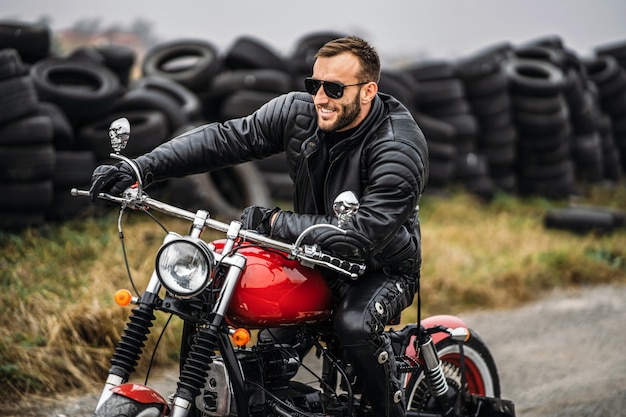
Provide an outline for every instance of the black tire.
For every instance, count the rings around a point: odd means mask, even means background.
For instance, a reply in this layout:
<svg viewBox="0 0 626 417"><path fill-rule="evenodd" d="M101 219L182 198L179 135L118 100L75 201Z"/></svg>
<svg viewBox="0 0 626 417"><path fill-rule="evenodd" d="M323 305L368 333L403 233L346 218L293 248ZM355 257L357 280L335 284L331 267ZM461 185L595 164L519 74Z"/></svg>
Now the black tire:
<svg viewBox="0 0 626 417"><path fill-rule="evenodd" d="M240 218L242 210L247 207L254 205L266 207L271 207L270 193L259 170L251 163L238 165L215 172L196 174L181 178L173 178L169 180L168 186L173 198L189 210L205 209L214 217L218 217L226 221Z"/></svg>
<svg viewBox="0 0 626 417"><path fill-rule="evenodd" d="M55 103L71 118L97 117L108 112L114 108L116 99L122 95L124 91L116 75L107 68L85 60L74 60L59 58L50 58L35 63L31 68L30 73L41 100Z"/></svg>
<svg viewBox="0 0 626 417"><path fill-rule="evenodd" d="M38 106L38 115L46 116L50 119L52 126L52 140L56 150L70 150L74 148L75 144L75 136L74 129L65 112L56 104L48 102L40 102Z"/></svg>
<svg viewBox="0 0 626 417"><path fill-rule="evenodd" d="M330 31L322 31L320 32L313 32L302 37L297 40L293 52L290 57L290 62L293 68L294 72L299 73L310 74L311 72L314 61L314 56L324 44L332 40L346 36L346 33Z"/></svg>
<svg viewBox="0 0 626 417"><path fill-rule="evenodd" d="M557 95L550 97L541 97L527 96L516 94L511 96L512 107L516 111L531 113L537 113L541 114L557 112L566 107L567 104L563 95Z"/></svg>
<svg viewBox="0 0 626 417"><path fill-rule="evenodd" d="M447 60L428 60L424 61L416 62L405 67L405 71L417 81L426 81L450 78L456 77L455 70L455 65L451 62Z"/></svg>
<svg viewBox="0 0 626 417"><path fill-rule="evenodd" d="M500 71L503 60L512 50L512 45L508 42L501 42L489 46L460 59L455 62L455 75L465 81L470 79L477 78L499 71Z"/></svg>
<svg viewBox="0 0 626 417"><path fill-rule="evenodd" d="M417 90L417 84L413 78L404 71L399 71L383 70L380 75L379 86L379 91L391 95L397 99L407 107L412 109L416 104L416 99L415 94Z"/></svg>
<svg viewBox="0 0 626 417"><path fill-rule="evenodd" d="M474 113L479 120L480 124L481 130L485 131L502 128L514 124L513 117L513 113L511 109L507 107L495 110L494 108L494 113L477 114L475 110Z"/></svg>
<svg viewBox="0 0 626 417"><path fill-rule="evenodd" d="M16 119L0 125L0 145L29 145L47 143L52 142L53 136L53 126L50 117L37 115Z"/></svg>
<svg viewBox="0 0 626 417"><path fill-rule="evenodd" d="M157 76L146 76L139 79L135 84L135 88L140 88L157 91L166 94L176 101L189 122L194 122L200 119L202 115L202 105L200 100L197 95L181 84L168 78Z"/></svg>
<svg viewBox="0 0 626 417"><path fill-rule="evenodd" d="M448 123L422 112L412 111L412 116L418 124L428 141L429 140L435 140L453 144L457 136L457 132L454 126L450 123Z"/></svg>
<svg viewBox="0 0 626 417"><path fill-rule="evenodd" d="M517 58L543 61L554 65L562 69L564 68L564 56L563 51L543 45L526 45L514 49L513 53Z"/></svg>
<svg viewBox="0 0 626 417"><path fill-rule="evenodd" d="M134 400L117 394L114 394L102 404L95 413L93 417L136 417L140 415L143 417L158 417L162 416L164 406L161 404L148 404L140 403Z"/></svg>
<svg viewBox="0 0 626 417"><path fill-rule="evenodd" d="M500 380L493 356L478 334L472 330L470 339L464 343L463 348L468 388L471 393L483 396L499 398L501 394ZM448 337L435 344L443 365L443 369L450 386L460 387L460 352L458 344ZM411 411L439 411L437 410L427 410L426 406L431 395L425 380L423 373L413 373L410 377L406 386L407 409Z"/></svg>
<svg viewBox="0 0 626 417"><path fill-rule="evenodd" d="M31 77L25 76L19 76L0 81L0 110L0 123L15 119L35 113L37 110L39 101L36 90Z"/></svg>
<svg viewBox="0 0 626 417"><path fill-rule="evenodd" d="M241 36L234 41L233 45L226 51L224 63L227 68L232 69L271 69L290 72L288 68L288 62L285 60L267 44L256 38L248 36Z"/></svg>
<svg viewBox="0 0 626 417"><path fill-rule="evenodd" d="M536 60L515 58L507 60L504 65L505 70L508 78L511 91L517 93L533 96L541 96L539 97L552 96L561 93L564 89L566 80L563 72L557 67L547 62Z"/></svg>
<svg viewBox="0 0 626 417"><path fill-rule="evenodd" d="M0 183L0 193L3 197L0 200L0 210L5 211L13 211L18 212L22 211L31 213L38 212L42 213L51 205L53 197L53 185L52 180L44 180L40 181L12 183L4 182Z"/></svg>
<svg viewBox="0 0 626 417"><path fill-rule="evenodd" d="M428 185L432 187L444 186L448 184L453 180L455 175L456 163L454 159L441 159L431 158L429 161L429 172Z"/></svg>
<svg viewBox="0 0 626 417"><path fill-rule="evenodd" d="M277 95L289 92L292 86L292 80L290 75L286 72L282 70L268 69L237 69L239 70L224 71L214 77L209 88L208 97L217 99L244 89L265 92L273 93Z"/></svg>
<svg viewBox="0 0 626 417"><path fill-rule="evenodd" d="M148 50L142 64L142 72L144 76L161 76L180 83L193 91L203 90L220 69L217 48L211 43L203 40L191 39L185 39L161 43Z"/></svg>
<svg viewBox="0 0 626 417"><path fill-rule="evenodd" d="M444 122L448 123L454 127L456 131L459 136L472 136L476 135L479 131L479 123L477 119L474 115L470 113L462 114L447 116L441 116L439 119Z"/></svg>
<svg viewBox="0 0 626 417"><path fill-rule="evenodd" d="M456 147L452 144L435 140L427 140L428 152L429 158L433 159L448 160L454 160L457 155L457 151Z"/></svg>
<svg viewBox="0 0 626 417"><path fill-rule="evenodd" d="M54 173L52 177L55 189L65 189L69 194L69 189L73 187L80 187L90 183L92 173L97 164L95 154L90 151L57 151L55 155L56 160Z"/></svg>
<svg viewBox="0 0 626 417"><path fill-rule="evenodd" d="M464 98L459 98L446 101L443 101L433 105L429 105L428 107L424 107L421 109L434 117L444 117L472 113L472 109L468 100Z"/></svg>
<svg viewBox="0 0 626 417"><path fill-rule="evenodd" d="M569 115L567 107L565 106L553 113L533 113L516 110L514 113L515 122L518 129L522 134L535 135L550 135L555 134L569 126Z"/></svg>
<svg viewBox="0 0 626 417"><path fill-rule="evenodd" d="M470 103L472 112L477 118L482 119L490 118L493 115L503 111L511 109L511 97L507 90L501 90L491 94L478 97L474 97L470 99Z"/></svg>
<svg viewBox="0 0 626 417"><path fill-rule="evenodd" d="M123 113L129 111L141 111L152 110L160 112L166 117L168 129L168 133L176 130L181 126L189 122L186 115L182 110L178 103L170 96L158 91L140 88L136 88L128 91L118 102L114 111L117 113Z"/></svg>
<svg viewBox="0 0 626 417"><path fill-rule="evenodd" d="M622 70L613 56L603 55L590 60L584 60L583 65L584 71L588 78L600 88L615 79L622 71Z"/></svg>
<svg viewBox="0 0 626 417"><path fill-rule="evenodd" d="M292 179L287 173L271 172L262 172L263 180L267 186L271 197L276 200L285 201L289 202L293 200L294 185Z"/></svg>
<svg viewBox="0 0 626 417"><path fill-rule="evenodd" d="M420 108L426 108L431 104L454 99L465 98L465 92L463 84L461 80L456 78L449 78L447 79L432 80L419 83L416 96L417 101L420 105Z"/></svg>
<svg viewBox="0 0 626 417"><path fill-rule="evenodd" d="M45 144L26 146L4 146L0 147L0 181L16 182L19 181L35 181L51 179L54 171L55 157L55 151L51 143Z"/></svg>
<svg viewBox="0 0 626 417"><path fill-rule="evenodd" d="M578 233L587 233L591 232L602 233L609 233L620 227L624 227L626 215L625 211L601 207L579 206L548 210L544 217L544 227L551 229L557 229L566 230Z"/></svg>
<svg viewBox="0 0 626 417"><path fill-rule="evenodd" d="M472 78L464 81L466 95L471 98L491 95L503 91L507 91L508 87L508 79L504 71L499 70L494 72L486 74L484 76Z"/></svg>
<svg viewBox="0 0 626 417"><path fill-rule="evenodd" d="M517 131L512 125L508 125L501 128L483 131L481 135L479 136L478 143L480 147L496 147L512 145L517 142Z"/></svg>
<svg viewBox="0 0 626 417"><path fill-rule="evenodd" d="M132 68L137 58L137 54L135 50L129 46L121 44L104 44L96 47L96 50L104 57L104 65L115 73L123 86L128 86Z"/></svg>
<svg viewBox="0 0 626 417"><path fill-rule="evenodd" d="M28 72L27 68L24 64L19 54L16 50L11 48L5 49L0 49L0 81L5 79L10 78L16 77L24 75Z"/></svg>
<svg viewBox="0 0 626 417"><path fill-rule="evenodd" d="M32 63L49 56L51 43L51 33L50 28L42 24L17 21L0 21L0 49L13 48L18 51L23 61L27 63Z"/></svg>
<svg viewBox="0 0 626 417"><path fill-rule="evenodd" d="M224 99L219 111L219 119L223 121L250 115L266 103L277 96L277 94L273 93L250 90L240 90L230 95Z"/></svg>

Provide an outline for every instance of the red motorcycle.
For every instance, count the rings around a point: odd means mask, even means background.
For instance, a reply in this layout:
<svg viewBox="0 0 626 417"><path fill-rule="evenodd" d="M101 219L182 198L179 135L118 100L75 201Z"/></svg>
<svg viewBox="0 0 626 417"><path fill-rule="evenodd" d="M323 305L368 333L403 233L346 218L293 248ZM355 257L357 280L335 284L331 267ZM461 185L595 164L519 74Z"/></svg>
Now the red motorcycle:
<svg viewBox="0 0 626 417"><path fill-rule="evenodd" d="M330 325L333 313L330 290L319 268L325 268L344 275L348 279L357 279L365 270L365 266L321 252L318 247L302 244L303 238L314 228L330 228L341 234L345 223L358 209L358 202L352 193L342 193L334 203L339 225L317 225L304 231L292 245L243 229L237 220L227 224L211 219L206 211L190 212L148 197L143 190L138 169L133 161L119 154L129 139L130 125L125 118L112 123L109 133L114 150L111 156L131 164L139 181L119 197L101 193L98 198L121 204L119 227L121 232L121 218L126 208L144 212L155 210L191 222L189 235L168 232L156 256L155 270L142 294L133 297L129 291L117 293L121 304L135 304L111 361L111 367L94 415L98 417L218 416L259 417L277 416L344 417L369 415L367 401L337 343ZM513 402L500 398L500 382L493 357L479 336L458 317L443 315L406 325L400 329L388 328L407 401L407 416L442 416L511 417L515 415ZM166 398L147 386L128 382L137 365L157 310L180 317L184 322L179 379L172 395ZM264 342L251 345L250 331L289 326L295 329L300 346L312 347L305 362L296 346ZM208 243L199 237L207 227L224 233L226 238ZM88 196L88 191L72 189L73 195Z"/></svg>

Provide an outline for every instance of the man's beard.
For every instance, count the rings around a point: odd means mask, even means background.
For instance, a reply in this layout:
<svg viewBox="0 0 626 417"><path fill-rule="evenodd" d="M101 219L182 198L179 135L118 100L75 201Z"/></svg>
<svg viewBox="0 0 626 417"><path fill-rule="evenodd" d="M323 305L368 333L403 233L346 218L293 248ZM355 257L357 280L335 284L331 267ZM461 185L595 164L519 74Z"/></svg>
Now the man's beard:
<svg viewBox="0 0 626 417"><path fill-rule="evenodd" d="M329 127L322 127L320 124L320 129L327 132L331 132L340 130L351 124L359 115L361 111L361 106L358 93L354 100L346 105L342 105L340 114L335 122Z"/></svg>

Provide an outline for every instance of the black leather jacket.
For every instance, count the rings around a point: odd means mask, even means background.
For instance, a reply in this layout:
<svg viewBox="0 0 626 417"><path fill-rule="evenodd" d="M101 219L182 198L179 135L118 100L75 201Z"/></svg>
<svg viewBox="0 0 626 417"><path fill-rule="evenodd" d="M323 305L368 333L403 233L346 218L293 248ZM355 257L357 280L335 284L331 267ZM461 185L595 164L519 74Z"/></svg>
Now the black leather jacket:
<svg viewBox="0 0 626 417"><path fill-rule="evenodd" d="M387 266L401 272L417 272L421 262L420 237L417 208L428 177L428 156L425 138L408 110L393 97L380 93L373 102L370 113L353 134L330 149L326 146L325 133L317 128L315 109L310 94L293 92L273 99L250 116L221 123L206 124L179 136L137 159L146 182L222 168L286 151L290 174L295 183L294 212L281 210L272 228L272 237L291 242L308 226L319 223L336 223L332 208L333 201L338 194L347 190L353 191L359 200L360 209L347 228L348 234L340 236L335 232L313 233L308 240L337 255L364 261L371 270Z"/></svg>

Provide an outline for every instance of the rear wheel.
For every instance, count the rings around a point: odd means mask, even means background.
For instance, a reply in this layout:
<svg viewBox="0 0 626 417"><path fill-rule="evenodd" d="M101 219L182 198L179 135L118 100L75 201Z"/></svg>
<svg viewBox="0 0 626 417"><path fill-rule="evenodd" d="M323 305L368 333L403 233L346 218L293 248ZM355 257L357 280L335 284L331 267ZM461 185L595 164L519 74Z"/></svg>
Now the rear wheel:
<svg viewBox="0 0 626 417"><path fill-rule="evenodd" d="M98 409L94 415L94 417L159 417L163 415L163 404L146 404L140 403L134 400L114 393L110 398L105 401Z"/></svg>
<svg viewBox="0 0 626 417"><path fill-rule="evenodd" d="M471 331L472 337L463 344L465 375L469 392L477 395L500 398L500 383L495 362L487 347L477 334ZM456 391L460 389L462 384L460 352L459 345L448 337L435 344L442 362L442 368L450 388ZM407 384L407 404L409 410L420 411L426 411L433 405L432 396L423 373L417 373L412 375Z"/></svg>

